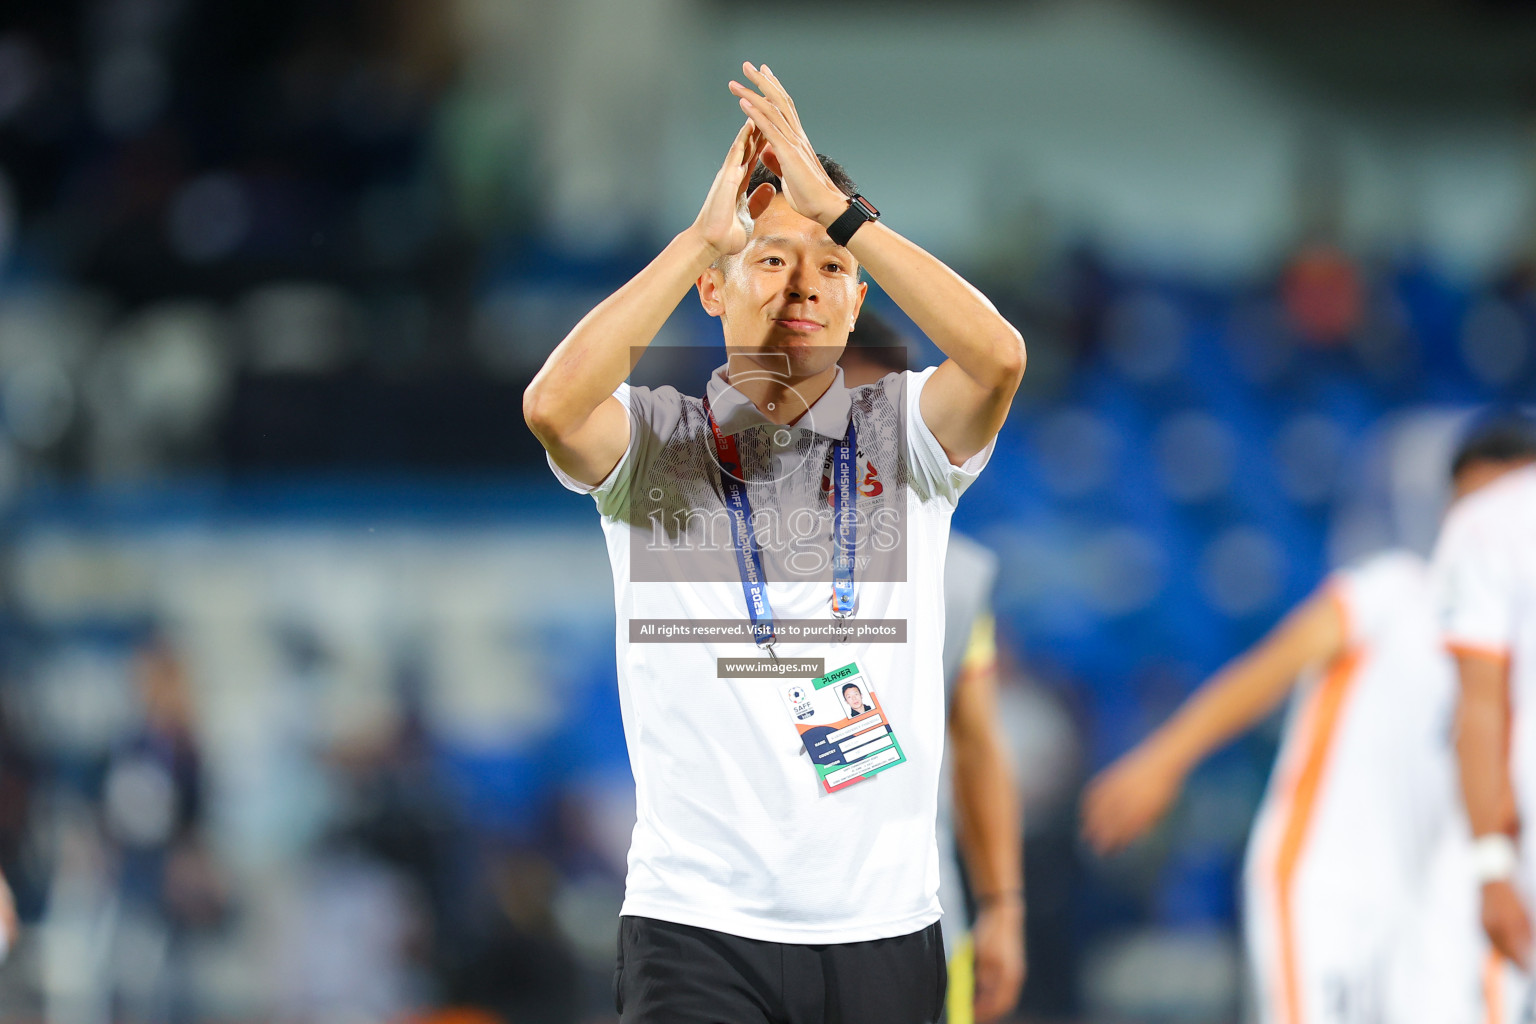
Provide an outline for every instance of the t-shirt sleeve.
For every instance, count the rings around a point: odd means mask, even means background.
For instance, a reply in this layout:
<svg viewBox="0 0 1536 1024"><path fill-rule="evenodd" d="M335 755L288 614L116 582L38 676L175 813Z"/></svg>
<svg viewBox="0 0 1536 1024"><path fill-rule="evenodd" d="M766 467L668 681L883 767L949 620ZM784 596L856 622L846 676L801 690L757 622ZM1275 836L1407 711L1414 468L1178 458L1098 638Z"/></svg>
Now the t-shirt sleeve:
<svg viewBox="0 0 1536 1024"><path fill-rule="evenodd" d="M939 498L953 505L978 476L989 460L996 444L995 435L983 449L958 466L954 466L921 415L920 398L923 389L938 367L930 367L924 370L905 372L906 447L912 482L922 499Z"/></svg>
<svg viewBox="0 0 1536 1024"><path fill-rule="evenodd" d="M546 452L546 460L557 479L567 489L592 496L600 513L607 518L620 518L627 506L633 481L643 478L645 471L681 418L681 400L673 388L652 389L621 383L612 395L625 407L630 423L629 443L619 461L604 479L596 485L589 485L576 480L559 468Z"/></svg>
<svg viewBox="0 0 1536 1024"><path fill-rule="evenodd" d="M1354 646L1376 642L1398 623L1415 595L1422 598L1426 584L1425 567L1421 559L1414 555L1394 552L1376 556L1354 566L1335 571L1327 580L1327 589L1338 603L1344 620L1347 646Z"/></svg>
<svg viewBox="0 0 1536 1024"><path fill-rule="evenodd" d="M1448 647L1506 657L1512 646L1516 595L1510 555L1483 509L1469 498L1448 516L1435 553L1434 580L1444 639Z"/></svg>

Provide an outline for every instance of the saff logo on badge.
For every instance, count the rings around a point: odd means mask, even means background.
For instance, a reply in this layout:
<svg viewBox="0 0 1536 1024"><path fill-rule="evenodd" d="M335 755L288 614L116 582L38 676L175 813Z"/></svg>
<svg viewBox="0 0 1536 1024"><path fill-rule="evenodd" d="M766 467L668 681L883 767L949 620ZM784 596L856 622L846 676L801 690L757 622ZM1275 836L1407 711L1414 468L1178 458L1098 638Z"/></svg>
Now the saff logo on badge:
<svg viewBox="0 0 1536 1024"><path fill-rule="evenodd" d="M815 712L806 692L802 686L797 684L789 687L786 692L792 711L796 718L801 720L811 717Z"/></svg>

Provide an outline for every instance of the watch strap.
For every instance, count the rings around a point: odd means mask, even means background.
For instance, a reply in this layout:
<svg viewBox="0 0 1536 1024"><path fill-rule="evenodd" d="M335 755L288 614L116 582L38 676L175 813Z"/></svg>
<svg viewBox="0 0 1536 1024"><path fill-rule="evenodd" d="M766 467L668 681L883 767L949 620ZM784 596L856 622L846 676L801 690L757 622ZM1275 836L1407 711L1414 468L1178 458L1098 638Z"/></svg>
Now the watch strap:
<svg viewBox="0 0 1536 1024"><path fill-rule="evenodd" d="M845 247L854 234L864 223L878 219L880 215L878 210L863 197L856 194L850 198L849 207L827 229L828 234L836 244Z"/></svg>

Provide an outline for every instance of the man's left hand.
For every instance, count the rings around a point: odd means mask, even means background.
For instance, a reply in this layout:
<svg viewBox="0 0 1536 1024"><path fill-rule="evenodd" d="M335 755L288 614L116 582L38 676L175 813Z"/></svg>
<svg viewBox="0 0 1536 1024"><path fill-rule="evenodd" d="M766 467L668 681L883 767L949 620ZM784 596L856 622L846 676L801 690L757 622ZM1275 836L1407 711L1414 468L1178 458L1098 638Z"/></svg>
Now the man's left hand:
<svg viewBox="0 0 1536 1024"><path fill-rule="evenodd" d="M1008 899L980 909L973 927L975 995L974 1010L976 1021L983 1022L997 1020L1012 1010L1017 1004L1027 971L1024 935L1024 907L1019 899Z"/></svg>
<svg viewBox="0 0 1536 1024"><path fill-rule="evenodd" d="M824 169L801 124L794 102L766 64L759 68L744 62L743 73L762 93L733 80L728 86L768 143L761 157L766 166L780 178L786 199L797 213L828 226L847 209L850 200L832 181Z"/></svg>

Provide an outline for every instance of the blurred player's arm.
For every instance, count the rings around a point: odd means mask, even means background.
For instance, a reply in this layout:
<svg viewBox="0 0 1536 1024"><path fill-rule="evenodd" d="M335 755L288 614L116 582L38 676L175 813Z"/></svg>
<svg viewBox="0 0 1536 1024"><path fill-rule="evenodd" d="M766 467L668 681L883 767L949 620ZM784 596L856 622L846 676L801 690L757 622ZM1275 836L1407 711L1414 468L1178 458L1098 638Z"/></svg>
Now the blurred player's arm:
<svg viewBox="0 0 1536 1024"><path fill-rule="evenodd" d="M1336 598L1326 587L1307 599L1252 648L1219 670L1158 730L1091 780L1084 798L1083 829L1085 837L1101 854L1118 850L1147 832L1161 817L1176 798L1188 774L1206 756L1269 714L1286 696L1306 668L1335 659L1344 651L1347 635L1344 614Z"/></svg>
<svg viewBox="0 0 1536 1024"><path fill-rule="evenodd" d="M1462 790L1472 834L1479 839L1516 833L1518 823L1509 768L1509 726L1508 659L1494 653L1461 649L1454 651L1462 687L1457 718L1456 744ZM1511 880L1507 879L1487 881L1482 887L1483 926L1495 948L1518 964L1529 964L1533 933L1526 909Z"/></svg>
<svg viewBox="0 0 1536 1024"><path fill-rule="evenodd" d="M956 466L984 449L1001 428L1023 375L1026 355L1022 336L977 289L935 257L879 221L862 225L847 244L855 259L948 358L923 387L920 406L923 419ZM732 81L731 90L770 145L763 158L784 184L786 198L797 212L828 227L848 209L849 200L827 177L801 124L792 99L769 69L743 64L745 75L762 93Z"/></svg>
<svg viewBox="0 0 1536 1024"><path fill-rule="evenodd" d="M676 307L712 263L743 248L750 232L740 216L740 205L761 150L761 139L749 120L739 131L694 223L679 235L643 270L584 317L558 345L523 394L524 419L560 469L583 484L597 485L613 470L629 445L629 415L613 393L632 370L634 353L648 345Z"/></svg>
<svg viewBox="0 0 1536 1024"><path fill-rule="evenodd" d="M0 961L4 961L14 947L19 936L19 919L15 907L13 894L4 875L0 872Z"/></svg>
<svg viewBox="0 0 1536 1024"><path fill-rule="evenodd" d="M1022 828L1019 799L998 722L996 654L993 619L984 615L976 621L949 710L948 730L953 761L957 838L978 907L972 934L975 953L975 1015L978 1022L997 1019L1015 1007L1025 978L1023 871L1021 859Z"/></svg>

